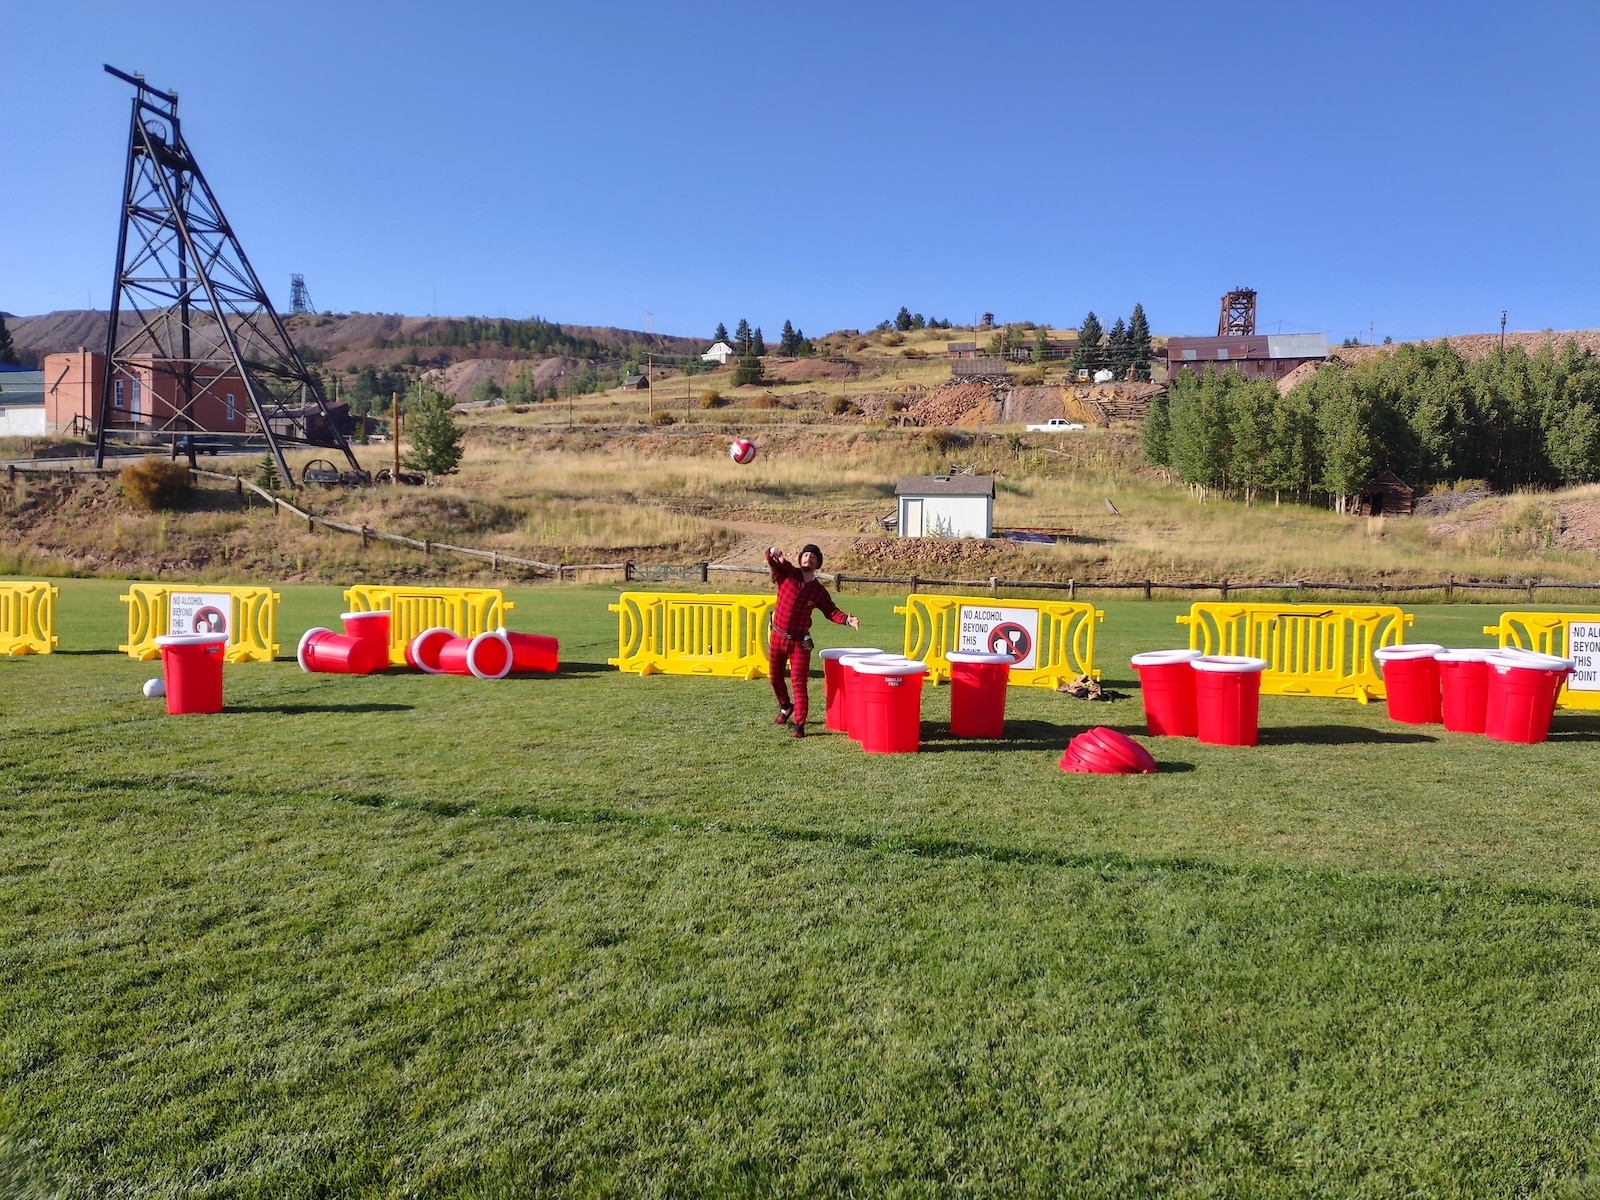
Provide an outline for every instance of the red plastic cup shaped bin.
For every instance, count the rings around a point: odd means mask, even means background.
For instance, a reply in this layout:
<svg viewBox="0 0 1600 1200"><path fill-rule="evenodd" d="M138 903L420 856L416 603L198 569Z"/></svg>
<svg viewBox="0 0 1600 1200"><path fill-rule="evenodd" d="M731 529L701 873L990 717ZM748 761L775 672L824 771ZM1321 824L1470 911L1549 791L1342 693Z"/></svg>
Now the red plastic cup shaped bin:
<svg viewBox="0 0 1600 1200"><path fill-rule="evenodd" d="M553 637L510 632L502 628L497 634L506 639L512 651L511 673L555 673L559 667L559 641Z"/></svg>
<svg viewBox="0 0 1600 1200"><path fill-rule="evenodd" d="M1479 649L1444 649L1435 656L1440 680L1442 721L1446 729L1453 732L1484 734L1488 685L1488 651Z"/></svg>
<svg viewBox="0 0 1600 1200"><path fill-rule="evenodd" d="M860 743L865 729L864 708L865 688L860 685L857 668L860 662L890 658L903 659L903 656L892 655L879 650L868 650L860 653L840 656L838 660L842 672L840 682L844 695L844 730L853 741Z"/></svg>
<svg viewBox="0 0 1600 1200"><path fill-rule="evenodd" d="M307 630L300 639L296 657L303 671L311 673L369 674L384 668L388 661L387 648L367 638L338 633L325 628L318 627Z"/></svg>
<svg viewBox="0 0 1600 1200"><path fill-rule="evenodd" d="M470 675L483 680L502 679L511 672L513 653L510 642L496 631L481 633L471 638L453 637L439 647L437 657L438 673L458 675Z"/></svg>
<svg viewBox="0 0 1600 1200"><path fill-rule="evenodd" d="M856 676L852 684L862 691L861 713L863 725L861 739L862 749L868 753L917 753L920 745L921 697L928 665L920 661L887 656L855 662Z"/></svg>
<svg viewBox="0 0 1600 1200"><path fill-rule="evenodd" d="M1257 745L1260 681L1267 662L1255 657L1217 655L1196 657L1190 665L1195 674L1198 740L1203 744L1232 746L1252 746Z"/></svg>
<svg viewBox="0 0 1600 1200"><path fill-rule="evenodd" d="M449 627L431 627L416 635L407 645L405 653L406 662L411 666L426 673L440 674L439 655L444 645L458 636Z"/></svg>
<svg viewBox="0 0 1600 1200"><path fill-rule="evenodd" d="M391 625L391 613L385 609L365 612L349 612L340 615L344 634L371 641L381 652L384 663L388 663Z"/></svg>
<svg viewBox="0 0 1600 1200"><path fill-rule="evenodd" d="M1486 702L1485 735L1493 740L1515 743L1537 743L1546 741L1558 694L1563 682L1574 666L1572 660L1522 651L1511 652L1497 651L1487 656L1488 692Z"/></svg>
<svg viewBox="0 0 1600 1200"><path fill-rule="evenodd" d="M1139 675L1148 732L1152 736L1196 737L1198 733L1195 674L1190 664L1201 656L1200 651L1191 649L1171 649L1141 653L1133 656L1131 664Z"/></svg>
<svg viewBox="0 0 1600 1200"><path fill-rule="evenodd" d="M882 653L874 648L847 647L843 648L828 648L821 651L824 675L825 728L837 732L848 732L846 677L846 669L841 660L848 656L871 656Z"/></svg>
<svg viewBox="0 0 1600 1200"><path fill-rule="evenodd" d="M1387 710L1391 721L1412 724L1437 724L1443 721L1439 666L1435 657L1445 648L1436 644L1420 643L1384 647L1374 650L1373 656L1385 684Z"/></svg>
<svg viewBox="0 0 1600 1200"><path fill-rule="evenodd" d="M223 709L223 666L228 638L226 634L159 635L155 640L161 655L166 692L167 711L169 715L217 713Z"/></svg>
<svg viewBox="0 0 1600 1200"><path fill-rule="evenodd" d="M1003 737L1006 696L1012 659L1008 654L953 651L944 655L951 665L950 690L951 717L950 728L953 736L967 738L999 738Z"/></svg>

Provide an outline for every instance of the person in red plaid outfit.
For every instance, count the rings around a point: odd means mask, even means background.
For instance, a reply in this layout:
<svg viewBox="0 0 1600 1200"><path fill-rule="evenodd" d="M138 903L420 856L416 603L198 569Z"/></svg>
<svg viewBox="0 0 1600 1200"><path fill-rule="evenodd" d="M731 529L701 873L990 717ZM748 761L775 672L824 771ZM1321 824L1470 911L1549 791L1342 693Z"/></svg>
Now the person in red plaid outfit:
<svg viewBox="0 0 1600 1200"><path fill-rule="evenodd" d="M800 550L798 567L788 562L780 549L771 546L765 555L777 593L769 645L769 676L780 708L775 725L793 722L792 737L802 738L808 713L808 681L812 640L810 634L812 609L818 610L831 621L859 630L859 619L838 609L825 587L816 577L824 559L818 546L809 543ZM785 676L786 665L795 687L792 704Z"/></svg>

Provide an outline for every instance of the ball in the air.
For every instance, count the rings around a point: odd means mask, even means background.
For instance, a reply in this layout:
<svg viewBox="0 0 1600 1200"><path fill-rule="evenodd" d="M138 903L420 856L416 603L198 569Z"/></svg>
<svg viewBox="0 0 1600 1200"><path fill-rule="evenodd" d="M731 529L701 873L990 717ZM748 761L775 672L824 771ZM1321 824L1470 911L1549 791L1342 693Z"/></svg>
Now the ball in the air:
<svg viewBox="0 0 1600 1200"><path fill-rule="evenodd" d="M756 448L753 442L747 439L741 438L730 443L729 454L733 461L741 465L745 465L753 461L756 454Z"/></svg>
<svg viewBox="0 0 1600 1200"><path fill-rule="evenodd" d="M165 681L160 678L150 678L142 685L143 696L151 699L164 697L166 693Z"/></svg>

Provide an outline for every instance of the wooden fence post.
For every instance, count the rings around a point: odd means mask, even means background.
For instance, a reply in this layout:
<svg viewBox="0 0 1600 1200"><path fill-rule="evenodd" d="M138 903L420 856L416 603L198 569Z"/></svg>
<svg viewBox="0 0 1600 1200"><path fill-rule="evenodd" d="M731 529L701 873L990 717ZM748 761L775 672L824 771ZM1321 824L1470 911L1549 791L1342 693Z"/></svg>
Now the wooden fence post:
<svg viewBox="0 0 1600 1200"><path fill-rule="evenodd" d="M1068 591L1069 601L1075 599L1075 579L1069 578L1068 583Z"/></svg>
<svg viewBox="0 0 1600 1200"><path fill-rule="evenodd" d="M431 539L425 538L423 547L425 556L431 556Z"/></svg>
<svg viewBox="0 0 1600 1200"><path fill-rule="evenodd" d="M1152 580L1146 579L1143 585L1143 593L1144 599L1148 601L1152 598Z"/></svg>
<svg viewBox="0 0 1600 1200"><path fill-rule="evenodd" d="M1220 582L1219 587L1220 599L1226 601L1229 594L1229 584L1227 579L1223 578Z"/></svg>
<svg viewBox="0 0 1600 1200"><path fill-rule="evenodd" d="M709 581L709 563L703 560L700 564L700 582L704 584ZM843 589L843 578L841 574L839 582L841 592Z"/></svg>
<svg viewBox="0 0 1600 1200"><path fill-rule="evenodd" d="M1537 586L1532 579L1526 580L1528 599L1530 604L1535 602L1535 591Z"/></svg>
<svg viewBox="0 0 1600 1200"><path fill-rule="evenodd" d="M368 527L363 523L361 527L361 537L363 550L367 549L369 542L369 536L370 532Z"/></svg>
<svg viewBox="0 0 1600 1200"><path fill-rule="evenodd" d="M1454 586L1453 575L1447 577L1445 588L1446 602L1453 603L1453 598Z"/></svg>
<svg viewBox="0 0 1600 1200"><path fill-rule="evenodd" d="M995 576L991 576L989 579L989 591L992 596L996 595L997 587L997 580Z"/></svg>

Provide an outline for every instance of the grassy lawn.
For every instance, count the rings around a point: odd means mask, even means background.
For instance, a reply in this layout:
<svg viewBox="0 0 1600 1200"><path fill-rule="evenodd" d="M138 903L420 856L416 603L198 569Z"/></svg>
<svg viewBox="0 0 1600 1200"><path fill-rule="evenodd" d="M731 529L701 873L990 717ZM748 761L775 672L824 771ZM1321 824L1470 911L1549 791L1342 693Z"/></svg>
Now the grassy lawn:
<svg viewBox="0 0 1600 1200"><path fill-rule="evenodd" d="M995 747L951 740L945 691L928 694L923 755L867 758L841 736L784 737L766 683L623 676L604 664L617 647L607 588L515 592L514 628L559 635L568 669L545 680L306 676L291 662L228 667L224 715L170 719L137 686L157 670L114 653L125 626L116 581L65 580L60 601L62 653L0 663L0 1193L142 1196L893 1194L898 1195L1600 1195L1600 718L1559 715L1550 743L1526 748L1389 723L1380 707L1314 700L1264 699L1262 746L1248 750L1148 741L1164 769L1149 777L1083 777L1055 769L1066 740L1092 723L1143 732L1128 654L1181 641L1174 604L1106 603L1099 664L1128 699L1096 706L1032 688L1009 693L1010 741ZM1411 638L1477 646L1497 608L1421 608ZM339 589L285 586L280 641L337 621ZM844 595L868 642L899 647L894 598ZM819 644L860 639L824 625Z"/></svg>

